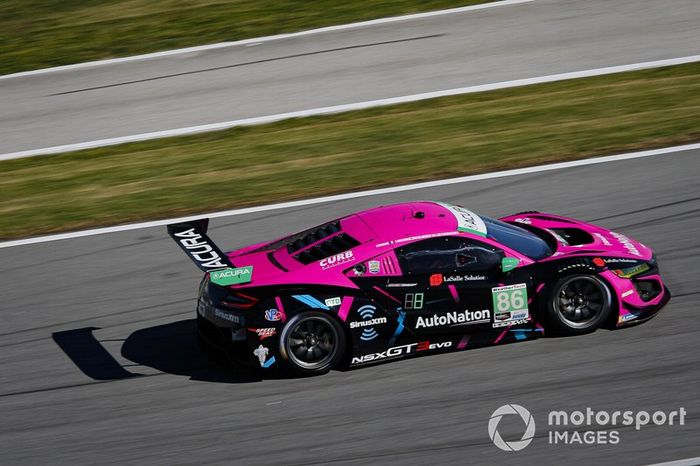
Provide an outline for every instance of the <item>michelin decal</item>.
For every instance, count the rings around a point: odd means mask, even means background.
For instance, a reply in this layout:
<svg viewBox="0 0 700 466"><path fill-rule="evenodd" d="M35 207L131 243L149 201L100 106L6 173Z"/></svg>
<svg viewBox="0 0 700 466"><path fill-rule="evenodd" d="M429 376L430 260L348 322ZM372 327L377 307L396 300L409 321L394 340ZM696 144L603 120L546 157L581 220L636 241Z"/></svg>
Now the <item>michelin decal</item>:
<svg viewBox="0 0 700 466"><path fill-rule="evenodd" d="M254 356L258 357L260 367L265 368L269 367L275 363L275 357L273 356L268 360L267 357L269 353L269 349L260 344L253 352Z"/></svg>

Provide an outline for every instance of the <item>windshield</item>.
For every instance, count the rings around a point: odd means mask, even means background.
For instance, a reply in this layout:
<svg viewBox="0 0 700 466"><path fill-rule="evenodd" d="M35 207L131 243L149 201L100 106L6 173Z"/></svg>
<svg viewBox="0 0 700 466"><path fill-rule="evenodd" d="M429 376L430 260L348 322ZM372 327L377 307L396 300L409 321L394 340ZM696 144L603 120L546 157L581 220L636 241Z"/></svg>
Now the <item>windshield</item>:
<svg viewBox="0 0 700 466"><path fill-rule="evenodd" d="M539 260L554 254L549 246L544 240L522 228L494 219L485 216L481 216L487 228L487 237L496 241L534 260Z"/></svg>

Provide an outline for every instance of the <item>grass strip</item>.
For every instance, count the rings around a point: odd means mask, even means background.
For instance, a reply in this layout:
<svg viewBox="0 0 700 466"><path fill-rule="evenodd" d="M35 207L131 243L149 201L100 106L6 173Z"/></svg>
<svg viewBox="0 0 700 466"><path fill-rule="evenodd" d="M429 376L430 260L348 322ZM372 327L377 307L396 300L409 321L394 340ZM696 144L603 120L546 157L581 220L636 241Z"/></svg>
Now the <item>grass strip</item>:
<svg viewBox="0 0 700 466"><path fill-rule="evenodd" d="M335 115L291 120L272 124L183 137L155 140L65 154L0 162L0 238L11 238L232 208L495 170L696 141L700 139L700 63L436 99Z"/></svg>
<svg viewBox="0 0 700 466"><path fill-rule="evenodd" d="M126 56L163 50L291 32L386 17L484 3L488 0L348 0L340 2L335 0L157 0L8 0L0 3L0 74L116 57Z"/></svg>

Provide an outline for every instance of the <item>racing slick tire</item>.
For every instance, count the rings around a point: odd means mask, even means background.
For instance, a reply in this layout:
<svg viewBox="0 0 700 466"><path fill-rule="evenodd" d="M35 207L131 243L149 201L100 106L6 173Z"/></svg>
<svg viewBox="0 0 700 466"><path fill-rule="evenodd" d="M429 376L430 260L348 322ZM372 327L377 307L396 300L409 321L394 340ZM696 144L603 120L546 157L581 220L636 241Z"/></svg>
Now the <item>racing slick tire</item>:
<svg viewBox="0 0 700 466"><path fill-rule="evenodd" d="M579 274L566 276L560 279L553 287L547 303L547 316L550 327L556 335L578 335L590 333L606 324L610 316L612 304L612 297L608 285L599 278L593 275Z"/></svg>
<svg viewBox="0 0 700 466"><path fill-rule="evenodd" d="M306 376L324 374L336 367L343 357L346 346L346 338L345 333L339 322L333 318L320 312L308 311L296 315L287 322L280 335L280 346L281 366L286 370L296 375Z"/></svg>

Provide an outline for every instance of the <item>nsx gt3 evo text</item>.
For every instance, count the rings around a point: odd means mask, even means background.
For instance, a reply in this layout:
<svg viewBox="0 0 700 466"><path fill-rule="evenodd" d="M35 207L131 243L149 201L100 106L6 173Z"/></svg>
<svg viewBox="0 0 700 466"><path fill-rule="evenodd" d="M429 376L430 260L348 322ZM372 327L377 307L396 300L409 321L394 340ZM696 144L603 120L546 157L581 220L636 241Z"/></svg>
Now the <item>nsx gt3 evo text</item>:
<svg viewBox="0 0 700 466"><path fill-rule="evenodd" d="M200 286L197 307L197 324L200 341L206 348L222 350L235 361L265 368L279 367L300 374L323 373L341 364L355 366L412 356L531 339L547 333L570 335L589 333L602 326L613 328L639 323L653 317L671 298L660 276L653 250L624 235L568 218L536 212L525 212L495 220L454 205L436 202L413 202L379 207L359 212L275 241L257 244L224 254L206 235L207 220L168 226L169 233L205 274Z"/></svg>

